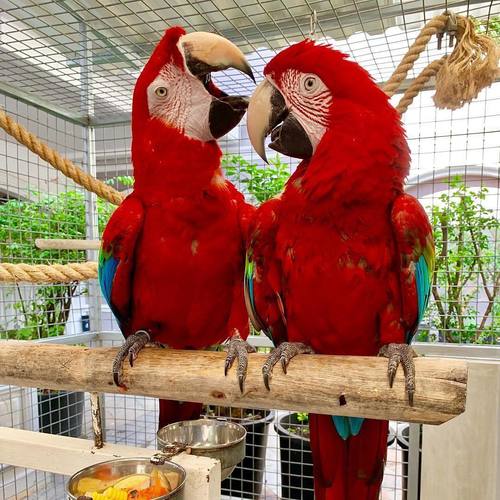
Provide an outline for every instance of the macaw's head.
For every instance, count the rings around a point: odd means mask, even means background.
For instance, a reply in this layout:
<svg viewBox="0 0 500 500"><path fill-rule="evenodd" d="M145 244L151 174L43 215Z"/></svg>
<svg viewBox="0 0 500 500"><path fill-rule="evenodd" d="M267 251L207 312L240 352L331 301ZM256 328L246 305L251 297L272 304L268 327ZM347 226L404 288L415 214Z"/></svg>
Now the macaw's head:
<svg viewBox="0 0 500 500"><path fill-rule="evenodd" d="M246 111L248 100L240 96L229 96L217 88L210 78L212 72L233 68L241 71L253 79L252 71L242 52L231 42L220 36L212 33L196 32L187 34L181 27L172 27L166 31L163 37L154 50L138 79L134 90L132 119L133 135L139 134L148 129L148 123L153 122L161 126L154 128L155 132L161 133L162 127L175 130L189 138L204 142L212 141L224 135L237 125Z"/></svg>
<svg viewBox="0 0 500 500"><path fill-rule="evenodd" d="M399 127L399 119L396 112L388 102L387 96L378 88L367 72L354 62L347 60L345 55L328 46L316 43L310 40L304 40L282 51L267 64L264 71L265 79L255 90L250 100L247 117L248 133L254 149L265 160L265 138L271 136L269 147L281 153L297 158L308 159L313 156L319 145L329 132L331 141L335 141L332 131L341 126L349 130L351 136L361 135L363 128L362 120L369 120L371 128L375 117L380 127L384 127L389 121L391 126Z"/></svg>

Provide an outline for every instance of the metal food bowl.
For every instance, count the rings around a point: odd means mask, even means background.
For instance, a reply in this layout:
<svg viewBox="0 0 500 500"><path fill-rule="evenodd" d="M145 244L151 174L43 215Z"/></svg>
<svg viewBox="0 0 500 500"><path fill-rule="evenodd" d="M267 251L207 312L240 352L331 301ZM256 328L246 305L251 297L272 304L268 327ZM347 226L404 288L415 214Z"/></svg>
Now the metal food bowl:
<svg viewBox="0 0 500 500"><path fill-rule="evenodd" d="M203 418L201 419L174 423L161 428L157 433L158 448L163 451L169 446L176 443L182 443L189 447L192 455L203 456L216 459L221 462L221 476L223 480L230 475L238 463L242 461L245 455L245 446L246 430L241 425L224 420Z"/></svg>
<svg viewBox="0 0 500 500"><path fill-rule="evenodd" d="M153 500L159 500L179 498L185 483L186 477L186 472L184 468L172 462L167 462L162 465L155 465L151 463L149 458L125 458L107 461L84 468L73 475L69 480L66 487L66 491L68 500L78 500L77 484L79 480L85 477L94 477L105 471L109 473L112 479L116 477L116 480L132 474L150 474L156 468L163 472L175 472L179 474L179 484L173 491L165 495L156 498Z"/></svg>

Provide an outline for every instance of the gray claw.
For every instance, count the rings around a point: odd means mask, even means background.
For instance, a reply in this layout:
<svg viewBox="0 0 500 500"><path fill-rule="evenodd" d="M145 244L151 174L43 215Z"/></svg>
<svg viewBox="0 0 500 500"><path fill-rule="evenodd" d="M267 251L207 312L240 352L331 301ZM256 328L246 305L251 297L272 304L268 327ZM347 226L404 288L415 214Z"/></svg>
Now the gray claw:
<svg viewBox="0 0 500 500"><path fill-rule="evenodd" d="M269 373L264 373L263 371L263 374L264 384L267 390L270 391L269 377Z"/></svg>
<svg viewBox="0 0 500 500"><path fill-rule="evenodd" d="M389 385L392 389L398 366L402 365L405 377L405 387L408 398L409 405L413 407L415 388L415 368L413 358L417 356L414 350L407 344L400 344L392 343L382 347L379 352L379 356L383 356L388 358L388 371L387 369Z"/></svg>
<svg viewBox="0 0 500 500"><path fill-rule="evenodd" d="M227 349L227 354L224 367L224 373L226 377L235 360L238 359L237 371L237 375L240 392L243 393L244 389L244 384L246 377L248 365L248 353L252 353L256 352L255 348L242 339L238 332L229 341Z"/></svg>
<svg viewBox="0 0 500 500"><path fill-rule="evenodd" d="M267 390L270 390L270 378L274 367L279 360L283 371L286 375L288 365L293 358L294 357L299 354L314 354L312 348L303 343L293 342L283 342L269 354L262 369L264 384Z"/></svg>
<svg viewBox="0 0 500 500"><path fill-rule="evenodd" d="M125 388L122 379L122 365L124 360L128 358L131 368L140 351L150 340L150 336L148 332L144 330L139 330L127 338L119 350L114 360L112 370L114 383L119 387Z"/></svg>

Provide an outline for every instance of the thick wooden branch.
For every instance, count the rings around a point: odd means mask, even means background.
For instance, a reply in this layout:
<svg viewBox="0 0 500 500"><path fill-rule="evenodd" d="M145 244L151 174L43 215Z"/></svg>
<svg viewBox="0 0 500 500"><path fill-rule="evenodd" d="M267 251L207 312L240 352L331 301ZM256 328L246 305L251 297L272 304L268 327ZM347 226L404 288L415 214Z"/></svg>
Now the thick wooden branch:
<svg viewBox="0 0 500 500"><path fill-rule="evenodd" d="M206 351L179 351L149 347L141 352L133 368L125 365L124 378L129 394L238 407L289 410L438 424L445 422L463 412L465 408L467 373L467 365L464 361L422 357L416 359L416 391L413 408L408 405L405 393L402 369L398 370L393 390L388 387L387 374L387 360L383 358L312 355L301 355L292 360L287 375L283 374L279 365L275 368L270 393L264 387L261 370L265 358L264 354L250 354L248 372L243 395L239 390L234 369L225 377L223 371L225 353ZM122 391L113 384L111 369L117 348L92 348L57 345L44 345L27 342L5 341L0 343L0 384L33 387L115 393Z"/></svg>

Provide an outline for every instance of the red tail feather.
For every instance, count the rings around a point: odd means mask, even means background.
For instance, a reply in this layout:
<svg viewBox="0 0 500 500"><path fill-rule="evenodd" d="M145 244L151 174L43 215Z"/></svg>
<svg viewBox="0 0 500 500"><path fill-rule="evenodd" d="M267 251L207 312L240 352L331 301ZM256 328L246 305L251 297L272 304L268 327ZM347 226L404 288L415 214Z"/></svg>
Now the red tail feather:
<svg viewBox="0 0 500 500"><path fill-rule="evenodd" d="M202 403L183 402L168 400L159 400L159 429L171 423L187 420L191 420L200 418L202 407Z"/></svg>
<svg viewBox="0 0 500 500"><path fill-rule="evenodd" d="M378 500L382 481L387 449L388 421L366 419L363 423L359 434L344 440L337 434L331 417L326 415L316 415L310 414L310 439L314 462L315 500Z"/></svg>

